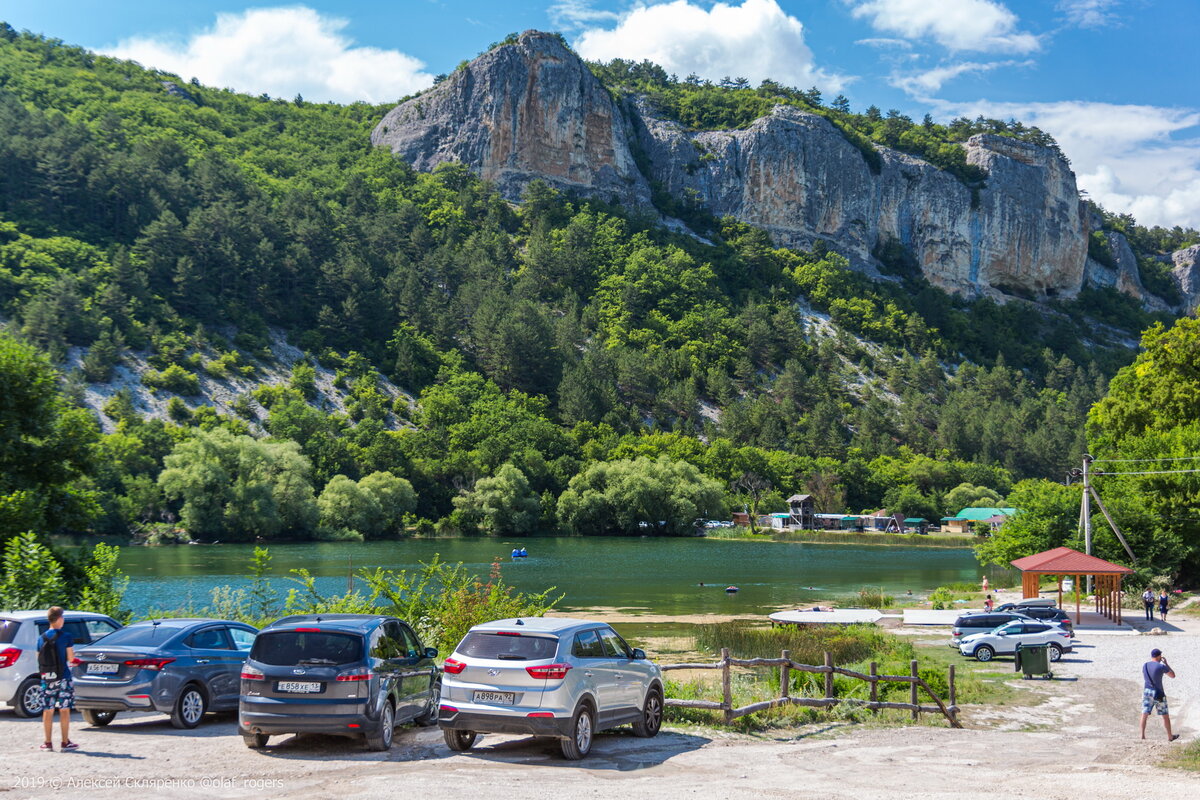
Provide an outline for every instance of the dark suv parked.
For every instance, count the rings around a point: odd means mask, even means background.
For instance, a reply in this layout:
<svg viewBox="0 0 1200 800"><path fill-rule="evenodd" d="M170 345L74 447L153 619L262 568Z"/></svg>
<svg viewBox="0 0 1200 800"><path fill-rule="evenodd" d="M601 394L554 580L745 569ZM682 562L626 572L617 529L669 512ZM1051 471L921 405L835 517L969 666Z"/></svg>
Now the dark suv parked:
<svg viewBox="0 0 1200 800"><path fill-rule="evenodd" d="M250 748L264 747L271 735L308 732L364 738L372 750L387 750L391 746L395 724L413 721L421 725L435 725L438 712L440 683L436 649L423 647L412 629L399 619L383 616L339 614L290 616L274 622L259 633L240 676L239 731Z"/></svg>
<svg viewBox="0 0 1200 800"><path fill-rule="evenodd" d="M1018 612L1025 616L1039 621L1058 625L1069 631L1073 631L1073 624L1068 613L1061 608L1053 607L1035 607L1024 607Z"/></svg>
<svg viewBox="0 0 1200 800"><path fill-rule="evenodd" d="M1031 620L1023 613L1018 613L1011 611L1000 612L996 611L990 612L981 611L977 612L968 612L958 617L953 626L950 647L959 648L959 640L963 637L979 633L987 633L1003 625L1016 620Z"/></svg>

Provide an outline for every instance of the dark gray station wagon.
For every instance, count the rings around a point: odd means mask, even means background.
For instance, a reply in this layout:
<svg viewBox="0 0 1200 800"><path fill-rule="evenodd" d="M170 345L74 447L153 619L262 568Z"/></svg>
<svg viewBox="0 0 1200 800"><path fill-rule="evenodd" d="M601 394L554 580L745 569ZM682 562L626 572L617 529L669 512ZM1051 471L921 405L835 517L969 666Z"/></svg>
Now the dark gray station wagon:
<svg viewBox="0 0 1200 800"><path fill-rule="evenodd" d="M387 750L391 746L395 725L411 721L424 726L436 724L441 686L434 648L424 648L411 628L401 620L385 616L330 614L286 617L261 630L241 674L241 694L239 706L239 731L250 748L264 747L272 734L319 733L364 738L372 750Z"/></svg>

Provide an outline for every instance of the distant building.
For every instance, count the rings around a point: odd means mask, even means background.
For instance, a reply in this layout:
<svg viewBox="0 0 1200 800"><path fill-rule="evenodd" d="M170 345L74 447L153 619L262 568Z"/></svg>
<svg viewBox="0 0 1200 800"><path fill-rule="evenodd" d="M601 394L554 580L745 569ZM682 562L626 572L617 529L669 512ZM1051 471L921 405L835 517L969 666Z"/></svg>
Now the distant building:
<svg viewBox="0 0 1200 800"><path fill-rule="evenodd" d="M815 525L815 499L810 495L795 494L787 499L790 511L790 523L788 527L807 529L813 529Z"/></svg>
<svg viewBox="0 0 1200 800"><path fill-rule="evenodd" d="M942 518L942 529L946 531L964 534L971 533L974 522L981 522L988 523L994 532L1008 517L1017 514L1017 509L1002 507L969 507L961 510L956 516Z"/></svg>

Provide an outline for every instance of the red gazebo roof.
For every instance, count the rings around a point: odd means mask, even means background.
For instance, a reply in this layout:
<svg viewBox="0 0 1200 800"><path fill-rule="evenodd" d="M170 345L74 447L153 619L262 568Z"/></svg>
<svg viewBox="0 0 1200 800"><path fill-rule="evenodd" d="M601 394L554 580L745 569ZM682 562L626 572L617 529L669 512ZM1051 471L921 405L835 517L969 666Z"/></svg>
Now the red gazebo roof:
<svg viewBox="0 0 1200 800"><path fill-rule="evenodd" d="M1082 553L1067 547L1059 547L1044 552L1011 561L1012 565L1022 572L1032 572L1050 574L1132 574L1133 570L1127 567L1109 562L1099 558Z"/></svg>

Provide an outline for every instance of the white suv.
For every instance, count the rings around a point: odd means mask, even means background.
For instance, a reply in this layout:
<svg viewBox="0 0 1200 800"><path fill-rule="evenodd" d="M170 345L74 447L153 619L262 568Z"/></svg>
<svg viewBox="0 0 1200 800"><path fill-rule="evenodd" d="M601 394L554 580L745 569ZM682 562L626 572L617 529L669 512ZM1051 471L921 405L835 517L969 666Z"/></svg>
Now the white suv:
<svg viewBox="0 0 1200 800"><path fill-rule="evenodd" d="M594 732L631 723L636 736L651 737L658 733L663 719L663 681L661 671L641 650L632 649L608 624L560 618L504 619L473 627L445 661L438 721L450 749L464 752L474 744L479 733L509 733L560 738L563 757L573 760L582 759L591 748Z"/></svg>
<svg viewBox="0 0 1200 800"><path fill-rule="evenodd" d="M1050 661L1057 662L1063 654L1071 652L1073 645L1072 632L1055 625L1030 619L1012 621L987 633L979 633L962 637L959 641L959 648L962 655L975 657L979 661L989 661L997 655L1013 655L1019 645L1048 644Z"/></svg>

